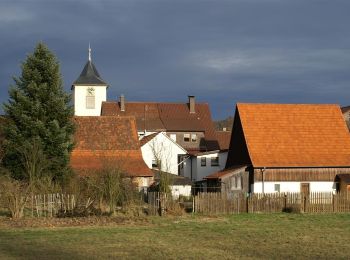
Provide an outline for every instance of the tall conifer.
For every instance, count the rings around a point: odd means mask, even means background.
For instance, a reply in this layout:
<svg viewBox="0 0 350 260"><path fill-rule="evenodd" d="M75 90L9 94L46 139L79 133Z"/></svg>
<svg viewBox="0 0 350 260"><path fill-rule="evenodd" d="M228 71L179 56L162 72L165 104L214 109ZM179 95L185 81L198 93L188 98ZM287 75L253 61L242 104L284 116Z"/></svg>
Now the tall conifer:
<svg viewBox="0 0 350 260"><path fill-rule="evenodd" d="M70 103L71 97L64 91L60 71L58 60L45 44L38 43L32 54L28 55L26 59L22 64L22 72L20 77L14 77L15 84L10 87L8 103L4 104L4 111L9 120L5 128L5 153L4 164L13 174L17 178L24 178L24 170L21 152L22 147L26 147L39 144L49 164L46 173L56 180L63 180L69 171L69 161L70 153L73 148L73 141L74 127L72 119L73 115L73 108Z"/></svg>

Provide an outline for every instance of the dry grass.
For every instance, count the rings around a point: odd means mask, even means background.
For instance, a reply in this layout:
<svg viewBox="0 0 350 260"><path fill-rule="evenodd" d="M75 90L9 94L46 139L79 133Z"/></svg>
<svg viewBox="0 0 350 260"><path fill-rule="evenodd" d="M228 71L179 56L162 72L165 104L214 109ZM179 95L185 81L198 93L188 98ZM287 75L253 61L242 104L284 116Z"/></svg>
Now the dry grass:
<svg viewBox="0 0 350 260"><path fill-rule="evenodd" d="M105 227L97 226L72 227L32 228L0 228L0 259L77 259L96 258L170 259L188 258L195 259L214 259L221 258L225 259L240 258L258 259L295 258L345 259L349 258L350 246L350 214L324 215L279 214L262 215L253 214L231 216L205 217L149 218L148 221L137 224L129 223L121 225L117 223Z"/></svg>

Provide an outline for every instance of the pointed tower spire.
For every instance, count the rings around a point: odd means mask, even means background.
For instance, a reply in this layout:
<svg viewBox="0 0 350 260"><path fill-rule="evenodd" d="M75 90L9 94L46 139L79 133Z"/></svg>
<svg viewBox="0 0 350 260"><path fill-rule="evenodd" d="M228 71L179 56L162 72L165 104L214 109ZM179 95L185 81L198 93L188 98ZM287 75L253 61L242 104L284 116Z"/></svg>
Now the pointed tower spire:
<svg viewBox="0 0 350 260"><path fill-rule="evenodd" d="M91 63L91 52L90 41L89 43L88 55L88 59Z"/></svg>

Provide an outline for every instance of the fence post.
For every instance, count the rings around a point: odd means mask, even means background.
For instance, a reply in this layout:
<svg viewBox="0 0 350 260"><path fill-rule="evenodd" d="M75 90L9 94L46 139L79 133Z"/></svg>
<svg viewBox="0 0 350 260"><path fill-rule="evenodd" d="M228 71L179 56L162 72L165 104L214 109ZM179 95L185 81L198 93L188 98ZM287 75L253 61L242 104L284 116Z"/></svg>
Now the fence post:
<svg viewBox="0 0 350 260"><path fill-rule="evenodd" d="M246 213L249 213L249 198L248 194L246 195L245 193L246 207Z"/></svg>
<svg viewBox="0 0 350 260"><path fill-rule="evenodd" d="M195 213L195 197L196 196L192 195L192 213Z"/></svg>
<svg viewBox="0 0 350 260"><path fill-rule="evenodd" d="M304 211L303 209L304 213L306 213L306 199L307 201L306 195L304 195L303 204L304 204L303 207Z"/></svg>

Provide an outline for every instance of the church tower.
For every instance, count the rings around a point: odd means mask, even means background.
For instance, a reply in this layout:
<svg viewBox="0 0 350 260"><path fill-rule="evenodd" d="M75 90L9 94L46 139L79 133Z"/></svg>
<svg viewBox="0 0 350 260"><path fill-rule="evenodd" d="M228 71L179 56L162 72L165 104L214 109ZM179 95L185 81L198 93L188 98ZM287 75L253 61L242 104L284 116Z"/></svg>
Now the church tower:
<svg viewBox="0 0 350 260"><path fill-rule="evenodd" d="M77 80L75 80L72 86L74 105L74 115L79 116L101 116L101 106L103 101L106 101L108 84L101 78L96 68L92 62L91 57L91 49L89 44L88 60L83 70Z"/></svg>

